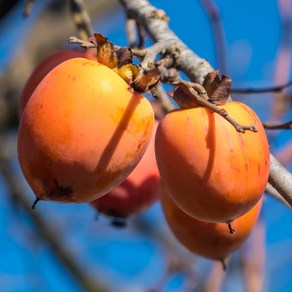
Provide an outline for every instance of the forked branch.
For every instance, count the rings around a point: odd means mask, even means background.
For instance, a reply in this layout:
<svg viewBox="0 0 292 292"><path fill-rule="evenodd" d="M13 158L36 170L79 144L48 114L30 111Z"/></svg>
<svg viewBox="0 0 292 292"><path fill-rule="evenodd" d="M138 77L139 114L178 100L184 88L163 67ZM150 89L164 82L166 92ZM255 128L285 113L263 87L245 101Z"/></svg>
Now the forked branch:
<svg viewBox="0 0 292 292"><path fill-rule="evenodd" d="M202 83L206 75L213 70L213 69L207 61L201 58L186 46L169 27L168 22L156 17L158 9L153 6L146 0L120 0L120 2L125 9L127 14L139 21L151 38L154 43L161 40L166 40L176 43L176 51L179 56L176 61L177 63L177 68L179 69L189 77L191 81ZM287 171L284 167L280 165L273 155L271 153L271 169L269 179L269 181L284 198L292 205L292 174Z"/></svg>

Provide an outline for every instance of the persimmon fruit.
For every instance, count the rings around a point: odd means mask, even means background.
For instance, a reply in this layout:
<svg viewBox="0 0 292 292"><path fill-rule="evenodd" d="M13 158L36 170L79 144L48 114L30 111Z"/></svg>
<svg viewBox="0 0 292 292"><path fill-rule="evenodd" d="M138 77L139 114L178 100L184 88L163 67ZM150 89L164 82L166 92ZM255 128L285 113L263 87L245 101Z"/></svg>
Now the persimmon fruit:
<svg viewBox="0 0 292 292"><path fill-rule="evenodd" d="M213 223L199 220L185 213L174 201L170 195L162 185L159 193L164 216L169 227L173 234L182 245L195 254L214 260L220 261L224 264L225 259L241 246L246 240L252 231L255 225L261 210L263 198L262 198L246 213L234 220L232 224L236 230L235 234L230 234L228 226L224 223Z"/></svg>
<svg viewBox="0 0 292 292"><path fill-rule="evenodd" d="M257 116L247 105L237 102L230 102L217 107L224 108L239 124L253 125L257 127L257 132L247 131L243 133L237 132L233 126L221 116L204 107L174 110L166 115L160 122L156 135L156 156L158 166L163 183L177 205L190 215L200 220L211 222L230 222L250 210L260 199L267 183L270 163L269 158L269 148L265 132L261 122Z"/></svg>
<svg viewBox="0 0 292 292"><path fill-rule="evenodd" d="M42 79L55 67L66 60L73 58L80 57L92 60L96 60L96 56L86 51L68 49L65 49L54 52L40 62L35 68L31 74L26 82L22 91L19 103L19 115L20 117L27 103L35 89Z"/></svg>
<svg viewBox="0 0 292 292"><path fill-rule="evenodd" d="M148 148L136 167L122 183L113 189L106 195L91 202L90 203L97 211L111 217L113 219L112 224L116 226L125 226L127 222L127 218L136 214L142 213L155 203L158 199L158 195L160 182L160 177L156 162L154 145L155 133L159 121L155 121L154 128L154 132L151 138Z"/></svg>
<svg viewBox="0 0 292 292"><path fill-rule="evenodd" d="M154 118L153 110L149 101L141 95L132 91L124 80L109 68L97 62L82 58L73 58L63 62L51 70L41 81L30 98L23 112L20 122L18 137L18 158L23 174L38 200L49 200L61 202L88 202L102 196L121 183L135 167L143 155L149 143L153 128Z"/></svg>

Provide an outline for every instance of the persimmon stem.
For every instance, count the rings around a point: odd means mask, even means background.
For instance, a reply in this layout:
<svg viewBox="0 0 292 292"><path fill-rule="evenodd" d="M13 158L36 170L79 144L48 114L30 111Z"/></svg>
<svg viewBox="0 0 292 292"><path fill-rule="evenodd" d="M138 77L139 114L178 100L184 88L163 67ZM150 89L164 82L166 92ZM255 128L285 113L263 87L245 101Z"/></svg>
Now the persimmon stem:
<svg viewBox="0 0 292 292"><path fill-rule="evenodd" d="M113 217L112 222L111 220L111 225L114 227L119 228L123 228L127 227L127 219L122 217Z"/></svg>
<svg viewBox="0 0 292 292"><path fill-rule="evenodd" d="M223 271L226 271L227 270L227 266L226 263L224 259L221 260Z"/></svg>
<svg viewBox="0 0 292 292"><path fill-rule="evenodd" d="M228 224L228 227L231 235L232 234L235 232L235 229L232 228L231 222L228 222L230 223L226 223Z"/></svg>
<svg viewBox="0 0 292 292"><path fill-rule="evenodd" d="M37 197L33 203L31 208L34 209L35 209L35 208L37 204L40 200L41 199Z"/></svg>

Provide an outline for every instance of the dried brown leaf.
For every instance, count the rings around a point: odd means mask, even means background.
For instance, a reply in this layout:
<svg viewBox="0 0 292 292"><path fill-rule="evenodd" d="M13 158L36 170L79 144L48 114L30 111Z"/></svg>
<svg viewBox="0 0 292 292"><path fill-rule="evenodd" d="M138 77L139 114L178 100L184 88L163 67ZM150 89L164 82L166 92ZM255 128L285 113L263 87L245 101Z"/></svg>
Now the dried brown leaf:
<svg viewBox="0 0 292 292"><path fill-rule="evenodd" d="M220 79L221 79L219 75L219 70L215 71L213 71L207 74L204 80L203 85L203 86L206 90L209 97L211 97L214 92L219 85L220 83Z"/></svg>
<svg viewBox="0 0 292 292"><path fill-rule="evenodd" d="M133 56L132 51L130 48L124 47L119 47L119 48L115 50L116 54L117 54L118 62L118 66L119 68L125 65L130 64L131 64L133 60Z"/></svg>
<svg viewBox="0 0 292 292"><path fill-rule="evenodd" d="M222 104L226 103L228 98L230 94L231 84L231 79L225 76L222 76L220 83L213 93L209 98L209 101L215 104Z"/></svg>
<svg viewBox="0 0 292 292"><path fill-rule="evenodd" d="M200 103L198 102L198 98L200 98L198 92L192 87L196 84L190 82L182 81L174 83L177 85L173 91L172 92L168 92L168 95L172 97L181 109L193 108L196 107L200 106Z"/></svg>
<svg viewBox="0 0 292 292"><path fill-rule="evenodd" d="M157 84L160 78L160 73L159 69L155 67L155 68L148 70L143 70L141 69L139 74L132 84L132 86L134 89L135 90L142 93L147 91Z"/></svg>
<svg viewBox="0 0 292 292"><path fill-rule="evenodd" d="M126 64L119 68L118 68L115 70L120 77L122 77L128 84L132 84L134 80L138 77L140 70L138 66L133 64Z"/></svg>
<svg viewBox="0 0 292 292"><path fill-rule="evenodd" d="M207 74L203 83L203 86L207 92L207 93L209 97L209 101L215 104L224 104L227 100L229 96L231 87L231 79L223 75L222 78L219 75L219 70L215 71L213 71Z"/></svg>
<svg viewBox="0 0 292 292"><path fill-rule="evenodd" d="M108 38L104 36L100 33L94 33L94 37L91 37L90 40L92 42L96 45L102 45L106 43L108 39Z"/></svg>

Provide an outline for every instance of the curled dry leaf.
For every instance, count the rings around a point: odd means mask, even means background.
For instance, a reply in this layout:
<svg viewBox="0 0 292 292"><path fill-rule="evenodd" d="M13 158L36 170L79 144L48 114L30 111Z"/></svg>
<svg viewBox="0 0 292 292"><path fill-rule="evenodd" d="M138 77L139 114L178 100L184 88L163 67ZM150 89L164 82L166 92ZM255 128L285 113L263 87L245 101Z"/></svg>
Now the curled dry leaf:
<svg viewBox="0 0 292 292"><path fill-rule="evenodd" d="M174 99L181 109L192 108L194 108L199 106L203 106L207 105L205 103L208 99L207 93L201 85L195 83L183 81L173 83L177 85L173 91L168 93L168 95L172 97Z"/></svg>
<svg viewBox="0 0 292 292"><path fill-rule="evenodd" d="M215 104L225 104L230 94L231 86L231 79L228 77L223 75L221 78L219 75L219 70L215 71L213 71L207 74L203 83L203 86L207 92L209 99L209 101Z"/></svg>
<svg viewBox="0 0 292 292"><path fill-rule="evenodd" d="M140 69L140 73L134 81L133 80L132 86L134 89L135 90L142 93L143 92L145 92L149 90L154 86L156 85L160 78L160 72L158 68L156 67L149 70Z"/></svg>
<svg viewBox="0 0 292 292"><path fill-rule="evenodd" d="M225 76L219 77L219 70L213 71L207 74L202 85L198 83L194 83L181 80L172 84L176 85L175 89L168 94L176 101L180 108L192 108L200 106L208 107L216 111L214 107L210 106L210 104L225 104L229 96L231 87L231 79Z"/></svg>
<svg viewBox="0 0 292 292"><path fill-rule="evenodd" d="M116 68L115 70L117 74L125 80L127 84L131 85L134 80L136 79L139 74L140 70L138 66L133 64L126 64L119 68Z"/></svg>
<svg viewBox="0 0 292 292"><path fill-rule="evenodd" d="M168 93L175 101L181 109L188 109L200 107L205 107L218 114L224 118L235 127L236 131L244 133L246 129L247 130L255 132L257 131L257 128L252 125L247 125L247 126L239 124L235 119L229 116L227 111L223 108L220 108L216 105L224 105L226 102L229 94L229 90L231 85L231 80L227 77L222 77L222 79L218 79L218 73L211 72L213 73L208 76L206 80L205 85L210 91L215 90L212 95L212 98L209 98L206 88L202 84L183 81L175 82L176 88L172 92Z"/></svg>
<svg viewBox="0 0 292 292"><path fill-rule="evenodd" d="M115 51L115 48L113 43L112 42L108 42L108 39L101 34L99 33L95 33L94 36L95 42L92 38L92 41L96 44L97 48L97 61L102 64L112 69L117 68L118 66L118 57Z"/></svg>
<svg viewBox="0 0 292 292"><path fill-rule="evenodd" d="M133 63L133 54L131 49L126 47L120 47L116 46L100 33L95 33L93 38L90 39L91 42L96 45L97 49L97 61L102 64L112 69L121 77L136 91L142 93L147 91L153 87L160 79L160 72L158 68L154 68L149 70L145 70L138 66Z"/></svg>

